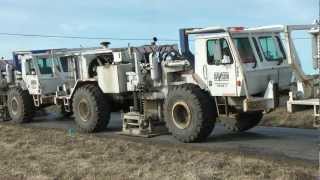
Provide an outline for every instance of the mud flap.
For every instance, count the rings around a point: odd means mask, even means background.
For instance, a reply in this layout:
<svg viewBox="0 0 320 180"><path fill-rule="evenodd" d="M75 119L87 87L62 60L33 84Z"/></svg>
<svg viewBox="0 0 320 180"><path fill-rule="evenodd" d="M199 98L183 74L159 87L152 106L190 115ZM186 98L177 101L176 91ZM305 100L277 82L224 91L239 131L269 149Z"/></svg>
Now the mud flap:
<svg viewBox="0 0 320 180"><path fill-rule="evenodd" d="M246 98L243 102L243 106L244 112L253 111L267 111L267 112L275 108L278 104L277 91L277 84L275 84L271 79L268 84L268 86L264 94L264 97L252 97Z"/></svg>

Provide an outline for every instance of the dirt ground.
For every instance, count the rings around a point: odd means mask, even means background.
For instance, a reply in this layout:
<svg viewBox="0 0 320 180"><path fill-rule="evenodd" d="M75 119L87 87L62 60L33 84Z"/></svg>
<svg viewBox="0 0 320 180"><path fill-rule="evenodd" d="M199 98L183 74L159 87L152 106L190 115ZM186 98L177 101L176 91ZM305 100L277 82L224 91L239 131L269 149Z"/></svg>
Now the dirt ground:
<svg viewBox="0 0 320 180"><path fill-rule="evenodd" d="M285 127L294 128L301 128L312 129L314 128L313 123L313 118L314 120L313 113L313 109L307 109L295 112L296 113L291 114L287 113L286 107L281 107L279 108L278 108L274 111L270 113L264 115L264 117L261 123L259 124L262 126Z"/></svg>
<svg viewBox="0 0 320 180"><path fill-rule="evenodd" d="M197 179L201 180L210 179L279 179L314 179L317 172L317 166L294 160L272 160L252 155L248 155L232 152L209 152L204 150L184 148L184 145L170 146L146 143L135 143L126 139L118 138L101 138L91 135L83 135L60 130L48 129L35 129L14 125L7 124L0 124L0 179L16 180L25 179L33 180L60 179L108 179L112 180L123 179Z"/></svg>
<svg viewBox="0 0 320 180"><path fill-rule="evenodd" d="M303 106L300 106L296 107L301 109L299 111L297 108L297 111L291 114L287 112L286 105L287 102L289 98L285 93L280 96L280 102L279 107L278 107L273 111L264 115L264 117L260 125L263 126L281 127L298 128L314 129L313 122L314 117L313 116L313 111L312 106L304 107L304 109L303 110Z"/></svg>

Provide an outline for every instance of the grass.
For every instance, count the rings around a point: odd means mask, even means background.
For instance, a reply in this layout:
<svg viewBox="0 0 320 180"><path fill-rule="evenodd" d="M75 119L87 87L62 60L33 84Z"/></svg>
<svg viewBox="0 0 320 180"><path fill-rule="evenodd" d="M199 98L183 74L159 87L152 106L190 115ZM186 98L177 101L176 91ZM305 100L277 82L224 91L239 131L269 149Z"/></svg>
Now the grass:
<svg viewBox="0 0 320 180"><path fill-rule="evenodd" d="M129 179L197 179L201 180L210 179L274 179L298 179L315 179L317 172L317 167L303 163L299 163L295 161L283 160L279 161L273 160L268 160L263 157L248 156L243 154L226 152L211 152L194 149L189 149L179 146L167 146L156 144L139 143L117 138L101 138L91 135L71 134L65 131L50 129L36 129L10 125L11 124L0 124L0 179L28 179L32 180L61 179Z"/></svg>

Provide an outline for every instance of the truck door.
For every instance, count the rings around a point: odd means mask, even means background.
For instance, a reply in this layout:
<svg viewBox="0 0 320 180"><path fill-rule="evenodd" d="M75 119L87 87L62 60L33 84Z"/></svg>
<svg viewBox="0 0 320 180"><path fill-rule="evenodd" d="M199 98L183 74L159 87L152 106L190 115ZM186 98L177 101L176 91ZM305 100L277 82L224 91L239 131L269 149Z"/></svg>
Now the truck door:
<svg viewBox="0 0 320 180"><path fill-rule="evenodd" d="M56 77L61 79L61 85L63 84L73 87L75 83L74 74L75 73L73 69L73 61L74 57L72 56L62 56L54 59L55 65L54 70L54 74Z"/></svg>
<svg viewBox="0 0 320 180"><path fill-rule="evenodd" d="M27 57L23 58L22 63L22 75L24 80L26 84L26 86L30 94L39 94L39 83L34 62L31 56L29 57Z"/></svg>
<svg viewBox="0 0 320 180"><path fill-rule="evenodd" d="M57 86L61 84L61 77L58 77L54 75L54 64L55 62L53 58L47 57L36 56L35 58L34 56L36 66L37 68L37 75L39 83L39 87L41 91L41 94L45 95L52 94L56 92Z"/></svg>
<svg viewBox="0 0 320 180"><path fill-rule="evenodd" d="M211 39L207 40L206 44L207 64L204 65L203 69L203 73L212 96L236 96L237 92L236 85L236 65L232 54L230 48L229 44L226 38L218 38L216 39Z"/></svg>

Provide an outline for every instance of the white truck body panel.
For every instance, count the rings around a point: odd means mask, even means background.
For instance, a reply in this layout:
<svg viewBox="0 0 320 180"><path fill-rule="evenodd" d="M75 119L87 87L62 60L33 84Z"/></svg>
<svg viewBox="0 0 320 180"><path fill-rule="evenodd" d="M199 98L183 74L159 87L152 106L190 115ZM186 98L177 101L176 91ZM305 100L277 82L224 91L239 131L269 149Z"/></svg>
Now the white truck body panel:
<svg viewBox="0 0 320 180"><path fill-rule="evenodd" d="M99 86L104 93L118 93L127 92L127 79L126 72L128 72L132 70L132 64L120 64L118 65L111 65L99 66L97 70L98 76L98 82Z"/></svg>

